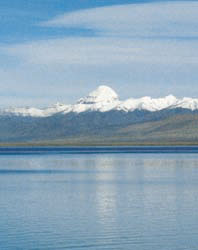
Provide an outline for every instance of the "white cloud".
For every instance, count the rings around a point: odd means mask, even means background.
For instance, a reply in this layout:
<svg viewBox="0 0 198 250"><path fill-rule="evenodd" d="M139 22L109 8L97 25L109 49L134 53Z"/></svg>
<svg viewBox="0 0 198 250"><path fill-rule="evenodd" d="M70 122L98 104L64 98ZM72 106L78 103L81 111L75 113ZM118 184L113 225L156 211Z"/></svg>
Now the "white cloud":
<svg viewBox="0 0 198 250"><path fill-rule="evenodd" d="M97 35L88 37L67 37L60 39L41 40L33 41L22 44L14 44L0 47L0 60L1 68L6 68L6 72L0 71L0 85L2 96L1 101L7 99L10 104L10 99L6 97L10 89L15 89L17 103L19 103L19 96L28 104L28 99L43 104L56 100L65 102L64 100L74 101L101 83L109 84L120 92L124 97L131 96L151 95L155 96L173 94L194 96L197 83L198 45L197 40L198 14L198 2L187 2L163 3L115 6L78 11L57 17L42 24L49 27L61 27L70 28L93 29ZM29 98L23 98L32 95L33 99ZM47 97L41 101L42 95Z"/></svg>
<svg viewBox="0 0 198 250"><path fill-rule="evenodd" d="M41 64L46 66L65 65L104 65L109 66L107 65L138 63L150 63L154 64L158 63L163 64L198 64L198 46L196 40L184 41L180 40L176 41L168 40L146 40L121 38L117 39L109 38L66 38L68 39L42 41L19 45L17 45L2 49L2 52L9 54L11 56L16 56L27 63L32 64Z"/></svg>
<svg viewBox="0 0 198 250"><path fill-rule="evenodd" d="M52 65L57 64L66 64L70 65L77 64L85 65L119 63L123 63L130 59L128 58L136 55L140 49L136 45L131 47L130 41L125 39L116 41L111 39L103 38L66 38L68 39L53 40L49 40L36 42L8 47L1 50L5 52L4 53L21 58L29 63L38 64Z"/></svg>
<svg viewBox="0 0 198 250"><path fill-rule="evenodd" d="M133 4L114 6L82 10L64 14L41 24L42 26L55 27L78 28L91 29L102 35L113 35L115 36L120 35L129 37L175 37L198 36L198 29L197 31L198 20L197 16L198 10L198 2L187 1L185 2L175 2L157 3Z"/></svg>
<svg viewBox="0 0 198 250"><path fill-rule="evenodd" d="M198 49L197 40L191 37L198 35L198 20L197 16L198 10L198 3L189 1L187 2L152 3L146 4L135 4L106 7L83 10L74 12L57 17L42 24L46 26L62 26L67 27L90 28L100 33L100 36L90 37L66 37L62 39L56 39L33 42L25 44L13 45L6 48L2 48L1 52L18 58L27 63L34 64L41 64L46 66L63 65L103 65L139 63L183 64L194 64L198 63Z"/></svg>

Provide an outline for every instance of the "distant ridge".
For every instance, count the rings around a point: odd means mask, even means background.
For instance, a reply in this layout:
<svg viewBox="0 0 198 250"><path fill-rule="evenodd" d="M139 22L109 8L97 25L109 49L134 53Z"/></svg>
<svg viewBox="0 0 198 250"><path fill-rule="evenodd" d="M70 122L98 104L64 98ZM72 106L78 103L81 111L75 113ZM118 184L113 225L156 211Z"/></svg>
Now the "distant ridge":
<svg viewBox="0 0 198 250"><path fill-rule="evenodd" d="M1 110L0 115L0 144L11 143L41 143L48 144L52 143L64 145L114 145L155 144L159 145L164 144L183 144L198 144L198 99L188 98L178 99L171 95L161 98L142 97L137 99L131 98L122 102L115 91L108 86L102 85L93 91L73 105L67 105L58 103L51 107L45 109L27 108L14 108Z"/></svg>
<svg viewBox="0 0 198 250"><path fill-rule="evenodd" d="M58 103L49 108L41 109L31 107L27 108L18 108L14 107L12 108L2 109L0 113L1 116L14 115L19 116L42 117L47 117L52 116L56 114L80 113L85 112L95 111L102 112L115 111L132 112L136 110L143 110L152 112L159 111L166 109L172 109L179 108L188 109L192 111L198 110L198 99L185 97L181 99L179 99L172 95L167 96L163 98L152 98L148 96L140 98L130 98L123 101L119 100L117 93L111 88L105 85L101 85L95 90L90 93L85 97L78 100L76 104L70 105L62 104Z"/></svg>

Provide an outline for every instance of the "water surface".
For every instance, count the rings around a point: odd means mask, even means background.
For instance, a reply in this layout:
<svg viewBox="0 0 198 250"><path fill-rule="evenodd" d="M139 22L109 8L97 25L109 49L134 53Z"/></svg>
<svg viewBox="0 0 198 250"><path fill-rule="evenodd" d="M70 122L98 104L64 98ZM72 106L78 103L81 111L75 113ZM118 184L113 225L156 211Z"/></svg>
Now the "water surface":
<svg viewBox="0 0 198 250"><path fill-rule="evenodd" d="M74 152L61 153L53 152L28 153L5 152L0 155L0 250L6 250L49 249L54 250L58 249L123 250L190 250L197 249L198 241L198 154L189 151L168 153L164 152L153 153L131 152L109 153L95 152L90 153Z"/></svg>

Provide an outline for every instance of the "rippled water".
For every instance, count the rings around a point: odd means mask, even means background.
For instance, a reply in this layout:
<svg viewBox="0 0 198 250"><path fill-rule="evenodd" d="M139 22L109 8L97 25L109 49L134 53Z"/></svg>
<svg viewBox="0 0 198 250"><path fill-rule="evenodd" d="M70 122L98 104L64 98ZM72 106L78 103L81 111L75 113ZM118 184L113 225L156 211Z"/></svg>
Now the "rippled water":
<svg viewBox="0 0 198 250"><path fill-rule="evenodd" d="M104 249L117 250L189 250L198 249L198 154L123 154L66 154L0 155L0 250L6 250L17 249L21 250L78 249L102 250Z"/></svg>

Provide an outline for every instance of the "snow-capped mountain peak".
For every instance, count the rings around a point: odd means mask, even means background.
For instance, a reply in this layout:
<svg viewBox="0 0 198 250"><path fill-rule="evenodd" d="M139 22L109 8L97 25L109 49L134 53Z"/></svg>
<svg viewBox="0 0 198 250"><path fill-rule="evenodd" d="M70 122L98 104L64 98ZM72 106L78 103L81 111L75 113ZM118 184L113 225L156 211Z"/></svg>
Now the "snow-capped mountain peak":
<svg viewBox="0 0 198 250"><path fill-rule="evenodd" d="M111 103L117 101L118 101L118 96L116 92L111 88L105 85L101 85L95 90L88 94L89 95L85 97L80 99L78 102L78 104L93 104L102 102L107 103Z"/></svg>
<svg viewBox="0 0 198 250"><path fill-rule="evenodd" d="M115 111L132 112L135 110L144 110L152 112L159 111L165 109L170 109L179 108L188 109L193 111L198 109L198 99L189 98L185 97L181 99L177 99L174 95L169 95L163 98L152 98L147 96L140 98L132 98L122 101L120 101L116 92L111 88L105 85L101 85L95 90L91 92L85 97L80 99L76 104L72 105L67 105L58 103L48 108L43 109L33 108L10 108L1 110L0 115L30 116L31 117L48 117L57 114L77 113L78 114L84 112L91 112L95 111L100 112Z"/></svg>

